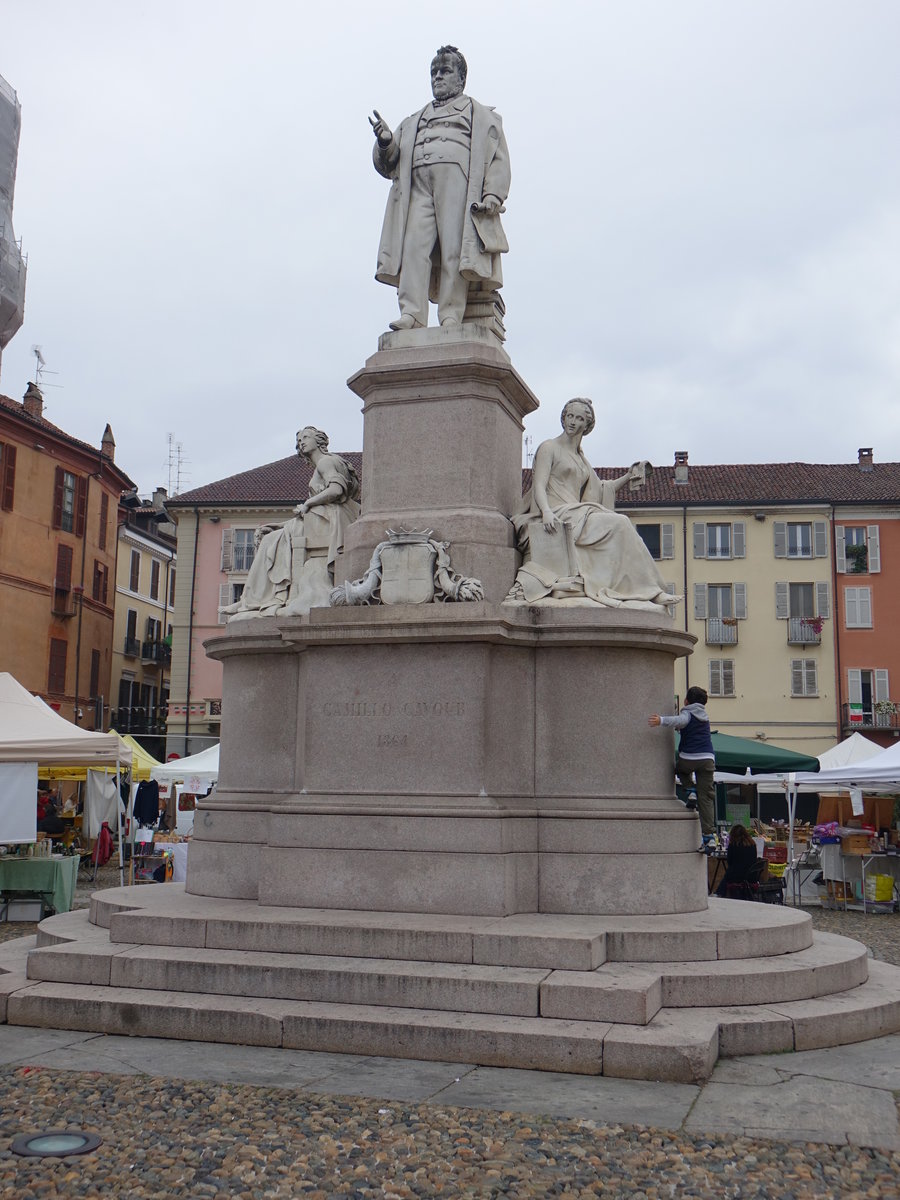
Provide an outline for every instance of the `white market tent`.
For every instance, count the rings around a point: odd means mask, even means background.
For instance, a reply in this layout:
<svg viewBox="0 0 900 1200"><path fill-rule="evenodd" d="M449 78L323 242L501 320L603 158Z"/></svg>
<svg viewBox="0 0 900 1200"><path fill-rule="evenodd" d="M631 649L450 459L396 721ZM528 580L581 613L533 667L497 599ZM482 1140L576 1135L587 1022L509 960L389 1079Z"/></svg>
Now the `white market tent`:
<svg viewBox="0 0 900 1200"><path fill-rule="evenodd" d="M797 796L799 792L832 795L854 788L870 792L900 792L900 742L885 749L855 732L850 738L836 744L818 756L822 768L818 773L806 772L785 772L751 777L716 773L716 781L757 785L761 791L785 793L789 822L789 862L794 863L794 841L793 836Z"/></svg>
<svg viewBox="0 0 900 1200"><path fill-rule="evenodd" d="M151 773L151 778L162 784L172 787L180 784L182 792L195 793L204 792L217 782L219 771L219 744L215 744L196 754L169 762L153 769ZM184 813L177 807L176 830L187 831L193 828L194 812Z"/></svg>
<svg viewBox="0 0 900 1200"><path fill-rule="evenodd" d="M0 672L0 763L31 762L47 766L70 766L76 764L98 767L113 763L117 771L123 766L130 766L132 759L131 749L122 744L117 734L84 730L62 717L41 700L30 693L8 672ZM120 876L124 873L121 831L121 807L117 806L119 833L119 854Z"/></svg>
<svg viewBox="0 0 900 1200"><path fill-rule="evenodd" d="M130 765L132 757L130 748L123 746L115 732L107 734L85 730L62 717L40 699L32 695L7 672L0 672L0 762L32 762L63 765L82 764L100 766L111 763Z"/></svg>
<svg viewBox="0 0 900 1200"><path fill-rule="evenodd" d="M197 784L197 788L208 787L217 781L219 772L219 743L196 754L159 765L151 770L151 778L161 783L170 784L178 782Z"/></svg>

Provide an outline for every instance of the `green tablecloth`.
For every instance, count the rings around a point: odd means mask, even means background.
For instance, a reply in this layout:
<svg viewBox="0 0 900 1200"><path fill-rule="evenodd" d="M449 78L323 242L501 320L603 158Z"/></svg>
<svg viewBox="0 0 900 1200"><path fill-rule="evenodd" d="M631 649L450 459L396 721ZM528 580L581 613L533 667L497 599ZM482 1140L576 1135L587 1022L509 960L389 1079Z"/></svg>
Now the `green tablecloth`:
<svg viewBox="0 0 900 1200"><path fill-rule="evenodd" d="M16 857L0 858L0 892L41 892L57 912L69 912L72 905L79 862L77 854L58 858L20 858Z"/></svg>

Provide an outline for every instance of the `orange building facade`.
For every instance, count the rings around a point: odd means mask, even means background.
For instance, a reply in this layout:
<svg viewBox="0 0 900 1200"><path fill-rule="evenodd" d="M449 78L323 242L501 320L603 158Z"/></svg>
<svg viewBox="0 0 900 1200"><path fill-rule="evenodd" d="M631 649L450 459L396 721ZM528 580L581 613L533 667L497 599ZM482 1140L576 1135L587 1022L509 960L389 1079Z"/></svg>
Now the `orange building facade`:
<svg viewBox="0 0 900 1200"><path fill-rule="evenodd" d="M101 726L103 706L109 703L115 595L115 579L120 496L135 485L114 463L115 443L108 425L99 448L72 437L44 418L41 392L31 384L22 403L0 395L0 670L10 672L20 683L66 717L89 729Z"/></svg>
<svg viewBox="0 0 900 1200"><path fill-rule="evenodd" d="M886 747L900 736L900 622L897 618L900 589L900 505L887 501L868 505L844 505L835 508L833 528L837 642L836 669L840 699L842 737L856 731ZM871 451L860 450L860 464L871 463Z"/></svg>

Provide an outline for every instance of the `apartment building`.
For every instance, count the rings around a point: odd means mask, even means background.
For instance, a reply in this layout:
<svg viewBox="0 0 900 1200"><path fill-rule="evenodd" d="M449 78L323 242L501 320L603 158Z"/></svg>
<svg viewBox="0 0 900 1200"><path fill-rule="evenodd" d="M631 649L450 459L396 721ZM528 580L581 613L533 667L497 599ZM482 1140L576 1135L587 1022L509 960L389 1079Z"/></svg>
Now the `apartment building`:
<svg viewBox="0 0 900 1200"><path fill-rule="evenodd" d="M857 731L885 746L900 736L900 625L896 619L900 581L900 513L887 487L881 496L874 495L867 504L849 496L835 506L833 522L835 574L838 682L842 736ZM872 490L877 493L880 472L872 460L871 447L859 450L860 471L872 476Z"/></svg>
<svg viewBox="0 0 900 1200"><path fill-rule="evenodd" d="M115 443L108 424L98 448L73 437L44 417L44 399L39 389L30 383L22 403L0 395L0 670L9 671L28 691L40 696L65 717L90 729L102 727L103 708L110 691L114 613L112 580L116 564L116 536L120 496L135 485L114 463Z"/></svg>
<svg viewBox="0 0 900 1200"><path fill-rule="evenodd" d="M869 542L878 574L881 564L879 530L892 540L900 510L900 463L873 464L870 451L861 451L856 464L816 464L794 463L690 466L686 452L677 452L674 467L655 470L642 490L623 495L619 507L629 515L674 590L686 597L678 620L699 639L693 654L679 665L675 678L678 697L693 683L708 688L712 721L722 732L766 740L814 755L861 724L856 713L851 727L849 705L867 691L865 712L874 726L874 703L889 691L890 670L900 649L900 640L888 626L886 606L879 628L871 624L875 592L885 605L892 585L880 573L876 583L846 579L847 561L840 532L845 520L851 544ZM850 562L860 562L861 552L850 550Z"/></svg>
<svg viewBox="0 0 900 1200"><path fill-rule="evenodd" d="M166 492L160 487L149 501L142 502L134 492L122 498L123 519L119 526L115 597L115 620L113 640L110 727L135 736L156 758L164 758L176 577L176 530L165 508Z"/></svg>

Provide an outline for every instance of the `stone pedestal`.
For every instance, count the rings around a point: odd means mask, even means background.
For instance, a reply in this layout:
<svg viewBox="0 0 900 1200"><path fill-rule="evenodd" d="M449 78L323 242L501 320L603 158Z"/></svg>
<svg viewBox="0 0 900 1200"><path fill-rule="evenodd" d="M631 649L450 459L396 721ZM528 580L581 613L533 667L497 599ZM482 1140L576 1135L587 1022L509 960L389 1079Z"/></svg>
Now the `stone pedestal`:
<svg viewBox="0 0 900 1200"><path fill-rule="evenodd" d="M361 516L349 529L335 571L336 582L360 577L388 528L431 528L437 539L451 542L453 568L463 575L482 580L487 600L500 603L512 585L518 564L509 517L521 505L522 420L539 405L495 338L471 325L452 330L430 329L384 334L378 350L347 383L364 401L363 494Z"/></svg>
<svg viewBox="0 0 900 1200"><path fill-rule="evenodd" d="M646 729L646 714L671 705L673 663L694 641L665 616L621 610L504 607L485 603L314 610L306 617L236 623L206 647L224 666L221 772L217 792L197 816L187 891L207 895L254 898L267 905L456 914L689 912L706 908L706 888L698 822L672 795L672 738Z"/></svg>

